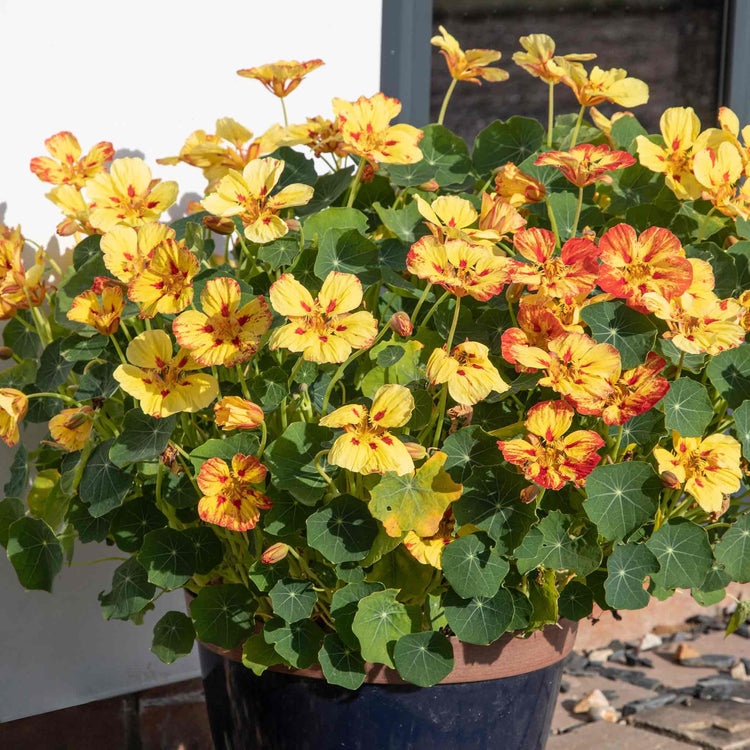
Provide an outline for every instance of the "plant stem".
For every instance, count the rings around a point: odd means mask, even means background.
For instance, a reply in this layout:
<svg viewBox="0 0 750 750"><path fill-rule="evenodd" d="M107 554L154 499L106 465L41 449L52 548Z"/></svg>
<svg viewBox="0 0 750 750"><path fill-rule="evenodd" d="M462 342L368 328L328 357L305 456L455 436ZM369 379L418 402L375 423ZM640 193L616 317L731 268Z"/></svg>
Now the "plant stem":
<svg viewBox="0 0 750 750"><path fill-rule="evenodd" d="M615 444L614 443L613 449L610 455L611 455L613 462L616 462L618 457L624 429L624 424L620 424L619 428Z"/></svg>
<svg viewBox="0 0 750 750"><path fill-rule="evenodd" d="M360 158L357 170L351 184L350 191L347 203L347 208L351 208L353 204L359 189L362 174L366 161L364 158Z"/></svg>
<svg viewBox="0 0 750 750"><path fill-rule="evenodd" d="M84 562L74 562L68 563L68 567L77 566L85 566L92 565L108 561L127 561L129 558L113 556L114 557L108 557L100 558L95 560Z"/></svg>
<svg viewBox="0 0 750 750"><path fill-rule="evenodd" d="M699 243L702 241L704 233L708 225L710 219L712 215L716 209L715 205L709 211L706 215L701 225L696 242Z"/></svg>
<svg viewBox="0 0 750 750"><path fill-rule="evenodd" d="M425 288L412 313L411 318L413 326L416 328L416 322L417 316L429 293L432 287L432 283L428 282Z"/></svg>
<svg viewBox="0 0 750 750"><path fill-rule="evenodd" d="M261 430L261 439L258 451L257 457L260 461L264 452L267 441L267 428L265 420L260 424Z"/></svg>
<svg viewBox="0 0 750 750"><path fill-rule="evenodd" d="M450 292L446 291L435 303L430 310L429 310L421 324L423 326L425 326L442 302L450 296Z"/></svg>
<svg viewBox="0 0 750 750"><path fill-rule="evenodd" d="M585 105L582 105L579 112L571 139L571 143L569 148L572 149L576 144L580 128L585 110Z"/></svg>
<svg viewBox="0 0 750 750"><path fill-rule="evenodd" d="M328 454L329 450L325 449L317 453L314 459L314 465L316 470L320 475L326 482L329 487L333 487L335 489L334 483L330 476L327 474L320 464L320 459Z"/></svg>
<svg viewBox="0 0 750 750"><path fill-rule="evenodd" d="M552 143L552 135L554 120L554 83L550 82L549 84L548 101L548 117L547 140L547 147L551 149Z"/></svg>
<svg viewBox="0 0 750 750"><path fill-rule="evenodd" d="M239 364L235 366L237 374L239 383L243 394L246 399L251 400L250 393L247 384L245 376L240 365Z"/></svg>
<svg viewBox="0 0 750 750"><path fill-rule="evenodd" d="M443 101L439 115L438 119L437 124L441 125L443 124L448 104L455 88L458 79L453 78L448 88Z"/></svg>
<svg viewBox="0 0 750 750"><path fill-rule="evenodd" d="M284 123L285 127L288 127L288 117L284 99L284 97L281 97L280 99L283 115Z"/></svg>
<svg viewBox="0 0 750 750"><path fill-rule="evenodd" d="M583 188L581 185L579 188L577 205L571 237L572 239L576 236L582 207L583 193Z"/></svg>
<svg viewBox="0 0 750 750"><path fill-rule="evenodd" d="M556 247L560 247L560 239L558 227L556 221L553 210L548 198L545 196L545 202L547 209L548 216L553 234L554 234L556 242Z"/></svg>
<svg viewBox="0 0 750 750"><path fill-rule="evenodd" d="M36 392L38 393L27 394L27 399L38 398L42 397L57 398L75 406L80 406L80 402L69 396L57 393L51 392Z"/></svg>
<svg viewBox="0 0 750 750"><path fill-rule="evenodd" d="M674 378L675 380L679 378L681 374L683 367L685 355L685 351L682 351L680 357L680 358Z"/></svg>
<svg viewBox="0 0 750 750"><path fill-rule="evenodd" d="M122 364L128 364L127 360L121 348L114 335L110 335L109 337L113 344L117 352L119 357Z"/></svg>
<svg viewBox="0 0 750 750"><path fill-rule="evenodd" d="M301 366L304 360L301 354L299 358L294 366L288 379L288 388L291 388L295 377Z"/></svg>
<svg viewBox="0 0 750 750"><path fill-rule="evenodd" d="M438 406L436 431L433 440L433 446L437 447L441 436L445 409L447 398L448 384L443 385ZM461 297L456 297L453 319L446 343L446 351L449 357L450 355L453 341L458 322L460 310Z"/></svg>

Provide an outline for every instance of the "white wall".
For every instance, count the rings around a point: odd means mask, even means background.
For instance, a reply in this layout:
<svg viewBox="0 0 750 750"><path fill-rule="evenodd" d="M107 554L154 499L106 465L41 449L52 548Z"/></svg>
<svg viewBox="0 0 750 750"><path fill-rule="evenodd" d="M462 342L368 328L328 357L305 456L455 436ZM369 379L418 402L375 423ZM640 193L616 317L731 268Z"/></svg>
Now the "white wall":
<svg viewBox="0 0 750 750"><path fill-rule="evenodd" d="M235 70L281 59L325 59L326 65L311 74L286 100L291 121L303 121L305 116L329 115L332 96L352 99L379 89L381 0L276 0L272 2L229 0L164 2L137 0L116 4L85 0L0 0L0 69L3 79L3 116L0 128L0 216L7 225L21 224L26 235L46 245L60 219L57 209L43 197L48 190L27 168L31 157L44 154L43 140L60 129L74 132L85 150L99 140L110 140L116 148L142 152L157 177L179 180L182 192L200 192L205 182L198 171L185 166L165 167L154 164L157 157L177 154L187 134L199 127L211 132L217 117L231 116L259 134L281 118L279 102L256 81L237 77ZM96 595L109 587L115 562L65 569L56 582L54 594L22 591L8 561L0 555L0 722L22 717L197 675L196 654L167 667L150 654L151 627L164 610L184 607L180 592L162 598L143 626L102 620ZM107 547L81 547L77 562L107 555ZM0 488L5 481L12 452L0 444Z"/></svg>

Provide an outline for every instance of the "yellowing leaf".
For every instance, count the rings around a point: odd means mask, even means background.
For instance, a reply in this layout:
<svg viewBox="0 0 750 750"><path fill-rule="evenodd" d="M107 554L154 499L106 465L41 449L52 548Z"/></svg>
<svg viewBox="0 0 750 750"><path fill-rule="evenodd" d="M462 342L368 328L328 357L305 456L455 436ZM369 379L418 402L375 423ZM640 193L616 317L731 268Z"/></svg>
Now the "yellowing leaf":
<svg viewBox="0 0 750 750"><path fill-rule="evenodd" d="M373 516L381 521L387 533L394 538L412 530L424 538L433 535L437 532L441 520L449 505L461 496L463 489L462 485L455 483L443 467L447 457L445 453L437 452L413 473L400 476L393 473L387 473L377 486L373 489L369 509Z"/></svg>

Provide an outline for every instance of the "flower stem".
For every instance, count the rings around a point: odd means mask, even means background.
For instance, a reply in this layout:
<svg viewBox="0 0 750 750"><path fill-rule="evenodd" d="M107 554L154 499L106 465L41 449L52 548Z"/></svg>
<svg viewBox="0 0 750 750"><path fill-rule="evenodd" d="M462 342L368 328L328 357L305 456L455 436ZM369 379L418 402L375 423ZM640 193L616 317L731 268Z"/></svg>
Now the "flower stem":
<svg viewBox="0 0 750 750"><path fill-rule="evenodd" d="M238 381L241 387L243 395L246 399L251 400L250 393L247 384L245 376L240 365L239 364L235 366L238 378Z"/></svg>
<svg viewBox="0 0 750 750"><path fill-rule="evenodd" d="M361 157L358 166L357 170L351 184L350 191L346 207L348 208L352 207L360 186L362 173L367 160Z"/></svg>
<svg viewBox="0 0 750 750"><path fill-rule="evenodd" d="M280 99L283 115L284 123L285 127L288 127L288 117L284 99L284 97L281 97Z"/></svg>
<svg viewBox="0 0 750 750"><path fill-rule="evenodd" d="M570 147L571 150L576 144L580 128L585 110L585 105L582 105L579 112L573 132Z"/></svg>
<svg viewBox="0 0 750 750"><path fill-rule="evenodd" d="M412 323L416 328L416 322L417 316L429 293L432 287L432 283L428 282L424 290L413 311L411 317Z"/></svg>
<svg viewBox="0 0 750 750"><path fill-rule="evenodd" d="M297 373L299 370L304 360L301 354L299 358L294 366L288 379L288 387L291 388Z"/></svg>
<svg viewBox="0 0 750 750"><path fill-rule="evenodd" d="M545 196L545 202L552 231L555 237L557 247L561 246L559 232L555 217L554 212L548 198Z"/></svg>
<svg viewBox="0 0 750 750"><path fill-rule="evenodd" d="M425 326L442 302L450 296L450 292L446 291L434 304L430 310L429 310L421 324L421 326Z"/></svg>
<svg viewBox="0 0 750 750"><path fill-rule="evenodd" d="M619 452L624 430L624 424L620 424L616 440L610 455L611 455L613 462L616 462L618 458Z"/></svg>
<svg viewBox="0 0 750 750"><path fill-rule="evenodd" d="M261 431L261 439L259 447L257 457L259 461L261 459L264 452L267 441L267 428L265 420L260 423Z"/></svg>
<svg viewBox="0 0 750 750"><path fill-rule="evenodd" d="M38 393L27 394L27 399L37 398L42 397L57 398L65 402L76 406L80 406L80 402L69 396L57 393L51 392L36 392Z"/></svg>
<svg viewBox="0 0 750 750"><path fill-rule="evenodd" d="M580 186L579 188L577 205L576 210L571 238L573 238L576 236L582 207L583 193L583 186Z"/></svg>
<svg viewBox="0 0 750 750"><path fill-rule="evenodd" d="M552 135L554 120L554 83L550 82L549 84L548 101L548 117L547 140L547 147L551 149L552 143Z"/></svg>
<svg viewBox="0 0 750 750"><path fill-rule="evenodd" d="M433 446L437 447L441 436L443 424L444 414L447 398L448 384L443 385L438 406L436 431L433 440ZM446 353L450 356L453 341L458 322L460 310L461 297L456 297L453 319L446 343Z"/></svg>
<svg viewBox="0 0 750 750"><path fill-rule="evenodd" d="M110 335L109 337L113 344L117 352L119 357L122 364L126 364L128 363L122 350L114 335Z"/></svg>
<svg viewBox="0 0 750 750"><path fill-rule="evenodd" d="M700 227L698 235L696 242L699 243L704 239L704 233L708 226L709 221L712 215L716 209L715 205L709 211L706 215Z"/></svg>
<svg viewBox="0 0 750 750"><path fill-rule="evenodd" d="M441 125L443 124L448 104L455 88L458 79L453 78L446 92L441 108L438 119L437 124Z"/></svg>
<svg viewBox="0 0 750 750"><path fill-rule="evenodd" d="M681 353L679 362L674 377L675 380L679 378L681 374L683 367L685 357L685 353L683 350Z"/></svg>

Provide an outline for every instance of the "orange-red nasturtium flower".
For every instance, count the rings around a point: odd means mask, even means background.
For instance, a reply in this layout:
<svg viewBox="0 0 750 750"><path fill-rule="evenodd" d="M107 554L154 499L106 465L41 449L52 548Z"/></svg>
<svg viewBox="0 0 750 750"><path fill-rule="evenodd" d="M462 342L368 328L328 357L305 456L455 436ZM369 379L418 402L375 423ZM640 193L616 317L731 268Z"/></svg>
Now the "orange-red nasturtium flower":
<svg viewBox="0 0 750 750"><path fill-rule="evenodd" d="M599 181L605 181L609 179L607 173L634 165L636 161L632 155L624 151L612 150L605 143L597 146L588 143L578 145L567 151L550 151L540 155L534 162L536 166L550 166L559 170L569 182L578 187L583 187Z"/></svg>
<svg viewBox="0 0 750 750"><path fill-rule="evenodd" d="M264 420L264 414L262 408L249 400L235 396L222 397L214 406L215 423L225 431L237 429L253 429L261 425Z"/></svg>
<svg viewBox="0 0 750 750"><path fill-rule="evenodd" d="M142 332L129 343L126 354L129 363L119 365L113 375L123 390L139 402L140 407L145 414L159 418L180 412L196 412L208 406L219 394L218 381L212 375L194 371L201 368L186 349L180 349L174 356L171 339L162 329Z"/></svg>
<svg viewBox="0 0 750 750"><path fill-rule="evenodd" d="M25 394L15 388L0 388L0 437L6 444L11 447L17 444L20 436L19 429L19 424L26 414L28 409L28 400Z"/></svg>
<svg viewBox="0 0 750 750"><path fill-rule="evenodd" d="M125 284L129 284L137 278L144 270L156 247L167 239L173 240L175 236L174 230L160 223L153 222L142 225L136 229L122 225L115 226L103 235L100 244L103 255L103 260L106 267L117 279Z"/></svg>
<svg viewBox="0 0 750 750"><path fill-rule="evenodd" d="M362 96L352 103L338 98L333 98L333 110L336 116L336 123L341 133L346 152L353 154L374 164L381 163L408 164L420 161L424 157L418 145L423 135L422 131L415 127L404 123L393 125L388 124L401 112L401 103L397 99L385 96L381 91L369 98Z"/></svg>
<svg viewBox="0 0 750 750"><path fill-rule="evenodd" d="M316 298L290 274L284 274L271 286L269 295L272 307L279 314L287 317L289 322L272 332L269 344L271 350L282 348L301 353L305 360L321 363L341 363L349 357L353 349L364 349L372 344L377 334L377 322L370 312L365 311L351 312L361 305L363 297L361 282L352 274L337 272L329 272Z"/></svg>
<svg viewBox="0 0 750 750"><path fill-rule="evenodd" d="M575 53L559 56L555 55L556 46L554 40L546 34L538 33L520 37L519 42L525 51L515 52L512 57L514 63L532 75L550 84L556 84L561 80L565 72L559 61L586 61L596 58L596 54L590 53L579 54Z"/></svg>
<svg viewBox="0 0 750 750"><path fill-rule="evenodd" d="M305 75L324 65L324 61L320 59L314 59L303 62L281 60L273 63L251 68L238 70L237 74L242 77L251 78L259 81L266 89L279 98L283 98L297 88Z"/></svg>
<svg viewBox="0 0 750 750"><path fill-rule="evenodd" d="M432 566L437 569L442 569L441 559L443 550L454 538L455 517L450 506L444 514L436 533L429 537L421 537L413 530L408 532L404 538L404 546L420 563Z"/></svg>
<svg viewBox="0 0 750 750"><path fill-rule="evenodd" d="M653 452L658 464L659 472L672 472L687 493L691 495L702 509L708 513L716 513L722 510L724 497L738 490L741 486L742 472L740 467L741 453L740 443L729 435L721 434L714 434L702 439L698 437L681 437L678 433L673 431L673 452L657 446Z"/></svg>
<svg viewBox="0 0 750 750"><path fill-rule="evenodd" d="M566 333L565 328L552 311L542 304L525 304L521 303L517 315L518 328L507 328L501 335L501 348L503 359L509 363L514 364L517 371L534 371L536 368L528 368L518 363L517 354L519 348L535 347L546 350L548 342ZM522 297L522 302L529 297Z"/></svg>
<svg viewBox="0 0 750 750"><path fill-rule="evenodd" d="M111 142L97 142L85 156L81 156L82 152L79 142L73 134L67 131L62 131L45 140L45 145L52 158L45 156L33 158L30 163L30 169L40 180L57 185L69 184L80 190L88 179L104 171L106 163L112 160L115 152Z"/></svg>
<svg viewBox="0 0 750 750"><path fill-rule="evenodd" d="M459 404L473 405L483 400L493 391L501 394L510 388L489 359L489 350L487 346L476 342L467 341L454 347L449 354L442 348L435 349L429 358L426 368L426 377L432 385L447 383L450 397Z"/></svg>
<svg viewBox="0 0 750 750"><path fill-rule="evenodd" d="M326 153L332 153L339 157L345 156L346 152L343 145L343 137L335 121L319 116L311 118L306 118L306 123L289 125L284 131L295 144L304 145L311 149L317 158Z"/></svg>
<svg viewBox="0 0 750 750"><path fill-rule="evenodd" d="M336 439L327 457L327 462L360 474L382 474L392 471L400 475L411 473L414 469L414 463L404 443L390 433L387 428L401 427L409 421L415 405L411 392L402 385L391 384L380 387L375 394L370 408L357 404L342 406L321 419L320 424L327 427L344 429L345 433Z"/></svg>
<svg viewBox="0 0 750 750"><path fill-rule="evenodd" d="M261 244L270 242L287 234L289 227L279 215L281 209L308 204L313 195L313 187L297 183L288 185L274 195L270 194L280 178L285 166L282 160L266 157L250 161L242 172L232 170L219 181L214 192L207 196L202 202L203 207L211 214L222 217L239 216L245 228L243 233L251 241Z"/></svg>
<svg viewBox="0 0 750 750"><path fill-rule="evenodd" d="M106 277L98 277L95 281L97 288L88 289L74 298L70 309L66 315L69 320L79 322L93 327L101 334L107 336L113 335L119 328L121 316L126 303L122 287L115 283L106 283L112 281Z"/></svg>
<svg viewBox="0 0 750 750"><path fill-rule="evenodd" d="M522 468L525 478L546 489L559 490L569 481L580 487L585 484L585 480L602 458L597 452L604 444L602 437L595 432L587 430L577 430L565 436L572 423L575 412L572 406L563 401L545 401L530 408L524 423L528 431L526 439L498 440L498 445L506 461Z"/></svg>
<svg viewBox="0 0 750 750"><path fill-rule="evenodd" d="M440 53L445 57L451 77L457 80L469 81L481 85L481 79L491 82L497 82L507 80L509 75L505 70L488 66L501 59L501 52L489 49L476 49L462 50L457 40L447 32L443 26L439 26L440 35L433 36L430 40L431 44L440 48Z"/></svg>
<svg viewBox="0 0 750 750"><path fill-rule="evenodd" d="M93 424L94 409L90 406L86 405L79 407L65 409L50 419L49 424L50 435L59 447L69 452L74 452L82 449L86 444L89 438Z"/></svg>
<svg viewBox="0 0 750 750"><path fill-rule="evenodd" d="M508 162L496 173L494 182L496 194L503 200L516 208L528 204L538 203L544 200L546 195L546 188L542 183L519 169L515 164Z"/></svg>
<svg viewBox="0 0 750 750"><path fill-rule="evenodd" d="M535 347L519 347L514 351L516 362L528 368L547 370L547 375L539 380L539 384L550 387L573 404L589 402L593 399L603 399L613 392L612 381L618 379L621 371L621 362L618 350L609 344L599 344L585 334L579 333L568 333L548 342L548 351Z"/></svg>
<svg viewBox="0 0 750 750"><path fill-rule="evenodd" d="M595 287L599 270L598 261L599 250L593 241L583 238L573 238L566 241L561 250L560 256L554 256L555 246L555 235L548 230L539 228L531 228L518 231L514 237L514 248L530 263L519 263L513 267L512 282L523 284L533 291L538 291L543 295L561 298L569 302L574 298L582 294L587 294Z"/></svg>
<svg viewBox="0 0 750 750"><path fill-rule="evenodd" d="M169 238L165 238L156 245L143 270L131 281L128 292L129 298L140 305L140 318L153 318L157 313L166 314L177 314L189 306L193 299L193 279L200 269L198 258L187 248L184 242Z"/></svg>
<svg viewBox="0 0 750 750"><path fill-rule="evenodd" d="M611 378L612 392L603 398L579 399L576 404L579 413L598 415L608 425L622 425L632 417L650 410L666 395L670 386L666 379L658 375L666 365L666 360L650 351L644 364L625 371L618 377Z"/></svg>
<svg viewBox="0 0 750 750"><path fill-rule="evenodd" d="M663 146L654 143L645 136L638 136L636 140L640 164L655 172L664 173L666 184L680 200L699 198L702 188L693 174L693 159L696 153L708 147L714 147L731 136L718 129L712 128L700 133L701 123L693 109L689 107L675 107L666 109L660 119L660 128L664 143Z"/></svg>
<svg viewBox="0 0 750 750"><path fill-rule="evenodd" d="M599 240L601 266L597 283L601 289L619 298L624 298L629 306L646 313L642 302L644 293L654 292L668 299L678 296L687 290L692 280L692 267L678 238L666 228L650 227L638 236L634 227L621 223L608 230Z"/></svg>
<svg viewBox="0 0 750 750"><path fill-rule="evenodd" d="M579 62L570 62L557 58L557 62L564 68L562 81L571 88L579 103L583 106L594 106L604 102L610 102L626 107L633 107L647 103L649 96L649 86L639 79L628 77L625 69L613 68L606 71L595 65L589 74Z"/></svg>
<svg viewBox="0 0 750 750"><path fill-rule="evenodd" d="M257 351L261 338L269 328L272 320L272 315L264 296L259 296L241 306L241 289L237 280L227 277L219 277L208 281L201 295L201 311L188 310L180 314L173 322L173 332L178 343L190 352L196 361L202 365L209 366L221 365L230 367L247 360Z"/></svg>
<svg viewBox="0 0 750 750"><path fill-rule="evenodd" d="M409 272L434 284L438 284L455 295L462 297L468 295L480 301L485 301L500 293L505 285L510 279L511 274L517 263L509 258L494 255L485 248L458 238L450 239L440 242L428 234L412 245L406 259Z"/></svg>
<svg viewBox="0 0 750 750"><path fill-rule="evenodd" d="M105 232L120 224L133 227L158 220L162 213L175 203L178 193L177 182L152 180L151 170L142 159L127 157L114 160L108 173L102 172L87 181L85 185L86 194L91 204L89 222L96 229Z"/></svg>
<svg viewBox="0 0 750 750"><path fill-rule="evenodd" d="M203 495L199 501L198 512L201 519L209 523L236 531L244 531L254 528L260 517L260 511L273 507L270 499L253 486L264 483L267 470L255 457L242 454L234 454L230 467L222 458L211 458L203 463L196 479L199 488Z"/></svg>

